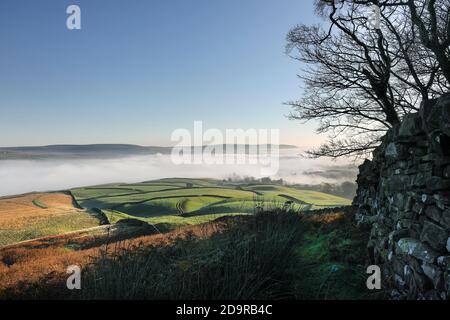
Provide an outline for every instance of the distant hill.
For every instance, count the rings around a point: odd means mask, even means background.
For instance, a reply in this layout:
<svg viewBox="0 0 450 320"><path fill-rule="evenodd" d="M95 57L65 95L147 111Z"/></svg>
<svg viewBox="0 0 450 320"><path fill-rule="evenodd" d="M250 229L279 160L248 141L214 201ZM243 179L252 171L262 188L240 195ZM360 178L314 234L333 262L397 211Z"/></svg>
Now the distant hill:
<svg viewBox="0 0 450 320"><path fill-rule="evenodd" d="M112 158L132 156L158 154L170 154L173 147L149 146L144 146L128 144L91 144L87 145L59 145L37 146L11 147L0 147L0 160L9 160L30 159L32 160L62 158L88 158L95 159ZM296 146L288 145L279 145L279 149L287 149L296 148ZM245 144L245 149L248 154L250 146ZM223 145L224 150L228 147L233 145ZM195 147L195 151L199 151L199 147ZM235 149L239 146L244 145L234 145Z"/></svg>

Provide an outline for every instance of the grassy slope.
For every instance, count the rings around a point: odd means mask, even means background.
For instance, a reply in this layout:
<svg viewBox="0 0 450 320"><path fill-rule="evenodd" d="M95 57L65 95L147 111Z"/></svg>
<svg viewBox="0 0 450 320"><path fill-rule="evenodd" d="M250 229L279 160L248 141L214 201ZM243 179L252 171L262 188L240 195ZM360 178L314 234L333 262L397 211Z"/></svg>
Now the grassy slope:
<svg viewBox="0 0 450 320"><path fill-rule="evenodd" d="M98 226L100 222L95 218L91 217L87 213L83 214L73 213L75 214L62 215L41 219L37 222L30 223L29 227L22 229L4 229L0 230L0 247L3 246L13 244L19 242L42 237L61 234L87 228Z"/></svg>
<svg viewBox="0 0 450 320"><path fill-rule="evenodd" d="M99 220L91 215L87 212L73 207L71 196L60 193L36 193L12 198L0 199L0 247L22 241L50 235L54 235L92 227L99 225Z"/></svg>
<svg viewBox="0 0 450 320"><path fill-rule="evenodd" d="M355 227L352 212L306 216L278 211L246 216L224 217L213 222L180 228L167 234L158 234L121 241L114 240L105 248L98 239L71 238L31 243L14 248L0 249L0 298L76 298L91 299L104 298L149 299L322 299L374 299L383 297L380 292L374 293L366 289L365 250L368 233ZM65 289L67 262L90 267L83 269L82 292L71 292Z"/></svg>
<svg viewBox="0 0 450 320"><path fill-rule="evenodd" d="M308 227L303 234L302 241L293 247L294 255L294 263L290 270L294 275L292 285L294 289L296 299L316 299L320 300L327 299L377 299L382 298L383 292L377 292L369 291L365 285L367 277L365 266L366 254L366 246L369 236L368 231L355 226L353 213L350 209L346 212L313 216L307 218Z"/></svg>
<svg viewBox="0 0 450 320"><path fill-rule="evenodd" d="M248 187L248 189L253 190L260 192L265 196L272 197L279 200L280 195L286 195L292 197L308 204L311 204L317 207L326 206L334 206L349 205L351 201L347 199L340 197L336 196L315 191L307 190L302 190L294 188L284 186L270 185L257 185Z"/></svg>
<svg viewBox="0 0 450 320"><path fill-rule="evenodd" d="M155 249L143 247L134 252L121 252L113 258L103 257L94 262L95 271L88 273L83 281L89 288L82 292L82 298L171 299L368 299L381 298L381 293L373 293L365 287L366 276L364 265L367 233L354 227L352 213L337 213L302 219L298 215L281 212L270 212L243 219L228 218L227 230L203 239L191 238L175 241L172 245ZM95 283L95 290L89 285L95 279L102 279Z"/></svg>
<svg viewBox="0 0 450 320"><path fill-rule="evenodd" d="M276 185L247 185L236 183L224 183L220 181L211 179L190 179L174 178L130 184L119 184L76 189L71 190L82 207L106 209L114 222L124 217L131 217L154 223L164 223L178 226L191 224L194 216L205 215L197 220L202 222L227 214L245 214L254 213L257 205L260 209L269 210L282 207L288 202L291 209L300 210L347 205L350 204L350 200L328 194Z"/></svg>
<svg viewBox="0 0 450 320"><path fill-rule="evenodd" d="M131 184L122 184L118 183L82 188L77 188L72 191L80 205L86 208L95 208L108 209L112 220L117 221L124 218L137 218L156 225L160 224L163 231L182 226L205 222L225 215L250 214L255 212L255 208L270 210L285 206L286 202L292 202L289 207L299 211L320 206L337 206L350 203L345 199L313 191L299 190L283 186L273 185L244 185L233 183L225 183L211 179L188 179L175 178ZM73 207L69 195L57 194L33 194L0 201L0 246L35 238L69 232L98 225L98 220L85 212Z"/></svg>
<svg viewBox="0 0 450 320"><path fill-rule="evenodd" d="M162 232L165 232L177 228L190 225L195 225L211 221L219 218L225 216L243 215L245 213L224 213L222 214L214 214L186 217L171 215L154 217L142 218L138 219L149 223L153 225ZM111 223L115 223L123 219L136 218L136 216L129 215L125 213L117 211L109 210L102 210L106 215Z"/></svg>

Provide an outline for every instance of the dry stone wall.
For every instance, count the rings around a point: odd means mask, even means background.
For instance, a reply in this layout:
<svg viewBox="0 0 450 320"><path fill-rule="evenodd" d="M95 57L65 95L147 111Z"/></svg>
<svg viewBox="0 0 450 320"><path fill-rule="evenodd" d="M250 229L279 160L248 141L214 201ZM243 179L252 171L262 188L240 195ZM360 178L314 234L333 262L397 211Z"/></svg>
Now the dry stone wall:
<svg viewBox="0 0 450 320"><path fill-rule="evenodd" d="M373 153L372 160L367 160L360 166L357 180L358 188L353 204L357 207L356 219L359 224L371 224L371 233L368 248L370 264L376 264L382 267L383 281L384 288L388 289L393 299L450 299L450 128L450 93L438 99L423 103L419 112L407 115L400 125L389 130L382 143Z"/></svg>

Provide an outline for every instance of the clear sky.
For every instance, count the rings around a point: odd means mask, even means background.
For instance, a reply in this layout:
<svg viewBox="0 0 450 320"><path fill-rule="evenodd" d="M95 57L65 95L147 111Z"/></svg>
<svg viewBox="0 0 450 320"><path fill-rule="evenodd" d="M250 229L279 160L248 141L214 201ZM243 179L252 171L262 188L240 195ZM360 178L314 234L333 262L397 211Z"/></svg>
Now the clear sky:
<svg viewBox="0 0 450 320"><path fill-rule="evenodd" d="M314 23L312 0L44 0L0 0L0 146L102 143L131 143L145 145L169 145L171 132L178 128L192 129L194 120L203 120L205 128L262 128L280 128L282 142L306 147L316 144L320 140L313 132L314 126L288 120L285 116L290 110L282 103L301 96L300 83L296 76L300 68L298 63L288 58L284 52L286 34L296 23ZM66 9L71 3L81 6L82 30L69 31L66 27Z"/></svg>

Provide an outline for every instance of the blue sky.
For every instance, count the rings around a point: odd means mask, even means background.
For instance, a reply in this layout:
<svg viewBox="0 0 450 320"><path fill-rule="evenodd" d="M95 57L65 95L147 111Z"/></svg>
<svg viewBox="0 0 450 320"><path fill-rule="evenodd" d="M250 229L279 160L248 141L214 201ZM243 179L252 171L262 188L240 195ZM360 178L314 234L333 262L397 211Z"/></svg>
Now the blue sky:
<svg viewBox="0 0 450 320"><path fill-rule="evenodd" d="M303 125L285 118L290 109L282 103L301 96L300 83L296 76L301 66L284 54L285 35L296 23L314 23L312 1L298 0L93 0L86 1L43 0L0 0L0 146L98 143L132 143L144 145L169 145L171 132L178 128L192 129L194 120L203 120L205 128L281 128L281 142L309 146L317 144L320 139L313 132L314 124ZM66 28L66 7L71 4L80 5L82 13L82 30L70 31Z"/></svg>

